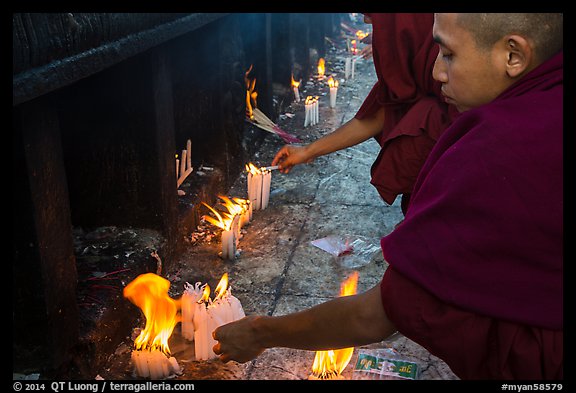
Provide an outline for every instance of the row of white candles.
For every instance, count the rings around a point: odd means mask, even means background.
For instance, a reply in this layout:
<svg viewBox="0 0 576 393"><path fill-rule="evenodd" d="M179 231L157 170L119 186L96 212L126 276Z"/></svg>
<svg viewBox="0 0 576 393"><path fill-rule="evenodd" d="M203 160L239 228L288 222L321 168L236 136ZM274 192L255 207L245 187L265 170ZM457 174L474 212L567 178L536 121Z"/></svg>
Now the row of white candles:
<svg viewBox="0 0 576 393"><path fill-rule="evenodd" d="M225 207L229 210L228 217L231 221L230 225L226 227L222 227L221 242L221 258L228 260L233 260L236 256L239 240L241 236L241 229L250 222L252 218L253 210L263 210L268 206L269 200L271 181L271 170L279 168L277 166L273 167L265 167L257 168L251 163L246 165L247 176L248 200L235 198L235 203L224 197L219 197L226 202Z"/></svg>
<svg viewBox="0 0 576 393"><path fill-rule="evenodd" d="M163 379L173 374L180 374L182 370L174 356L168 357L158 349L152 350L134 350L131 354L131 359L136 375L143 378L149 378L153 380Z"/></svg>
<svg viewBox="0 0 576 393"><path fill-rule="evenodd" d="M225 272L215 291L216 295L214 300L210 299L210 287L206 284L202 285L198 281L194 286L188 283L185 284L185 289L181 301L182 312L181 331L184 338L190 341L194 341L195 355L196 360L207 360L217 357L212 348L216 343L212 336L212 332L219 326L235 321L244 317L245 313L239 300L232 295L230 286L228 288L228 276Z"/></svg>
<svg viewBox="0 0 576 393"><path fill-rule="evenodd" d="M271 167L261 167L259 168L250 163L245 166L247 173L247 190L248 198L252 205L253 210L263 210L267 208L269 201L271 182ZM277 170L277 167L273 168Z"/></svg>
<svg viewBox="0 0 576 393"><path fill-rule="evenodd" d="M319 120L319 102L318 97L307 96L305 100L305 114L304 127L311 126L318 124Z"/></svg>
<svg viewBox="0 0 576 393"><path fill-rule="evenodd" d="M252 204L250 200L234 198L234 202L228 198L223 196L218 197L224 201L224 207L228 210L228 214L224 212L220 213L205 203L202 203L211 210L216 218L208 216L204 216L205 219L221 229L221 251L220 255L222 259L231 260L236 257L242 227L248 224L252 218Z"/></svg>
<svg viewBox="0 0 576 393"><path fill-rule="evenodd" d="M263 210L268 206L270 193L271 179L271 171L277 169L279 166L261 167L259 168L250 163L246 165L247 177L247 187L248 199L235 198L231 199L223 196L219 196L228 212L219 212L207 204L203 203L206 207L210 209L215 217L207 216L203 216L204 219L221 229L221 258L227 260L233 260L236 256L242 228L250 222L252 218L253 210Z"/></svg>

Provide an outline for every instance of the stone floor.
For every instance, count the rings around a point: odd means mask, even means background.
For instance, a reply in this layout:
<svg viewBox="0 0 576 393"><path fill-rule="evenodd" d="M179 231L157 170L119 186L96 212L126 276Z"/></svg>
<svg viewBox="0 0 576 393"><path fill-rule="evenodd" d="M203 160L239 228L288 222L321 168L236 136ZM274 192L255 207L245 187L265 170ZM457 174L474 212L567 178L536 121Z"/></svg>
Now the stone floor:
<svg viewBox="0 0 576 393"><path fill-rule="evenodd" d="M207 282L213 289L224 272L228 272L233 293L241 302L246 314L282 315L307 308L339 295L341 283L354 271L359 272L358 291L365 291L379 282L387 266L379 249L379 239L390 232L403 217L398 202L387 206L369 183L370 167L379 149L378 143L371 140L357 146L317 159L312 163L296 167L288 174L272 173L270 204L265 210L255 211L250 225L243 228L239 256L233 261L225 261L218 257L219 237L215 236L210 240L206 234L218 234L217 230L207 223L191 235L188 249L165 275L171 282L171 296L176 298L182 295L185 283ZM376 79L372 60L362 60L356 63L355 79L344 80L344 53L333 51L326 59L327 74L335 74L340 81L336 109L329 108L328 89L323 81L311 80L300 90L301 96L320 95L320 123L304 129L304 102L292 104L278 122L280 127L308 142L332 131L354 116ZM256 359L245 364L231 362L224 364L217 360L194 361L193 346L182 339L178 324L171 340L172 353L183 368L183 373L173 379L182 380L306 380L310 375L315 352L280 348L268 349ZM421 371L420 380L458 380L446 364L409 339L397 334L393 339L355 349L351 362L343 373L344 378L351 379L353 366L359 350L393 347L402 356L419 364ZM97 374L104 379L135 379L130 361L132 342L128 336L110 358L109 364ZM336 257L312 245L311 241L329 236L360 240L352 255ZM252 162L257 165L268 165L284 141L270 133ZM229 192L228 197L246 197L246 177L241 176Z"/></svg>

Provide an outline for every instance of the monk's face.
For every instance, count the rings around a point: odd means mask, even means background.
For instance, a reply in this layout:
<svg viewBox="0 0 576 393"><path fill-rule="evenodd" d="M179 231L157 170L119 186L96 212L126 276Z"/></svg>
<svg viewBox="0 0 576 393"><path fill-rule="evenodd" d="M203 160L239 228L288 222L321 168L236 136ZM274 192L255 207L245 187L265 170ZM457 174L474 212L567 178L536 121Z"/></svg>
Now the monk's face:
<svg viewBox="0 0 576 393"><path fill-rule="evenodd" d="M433 70L433 77L442 83L442 92L447 102L454 105L461 112L486 104L494 99L509 86L510 82L506 74L506 56L502 52L497 42L492 48L486 49L478 48L470 32L456 23L457 14L435 14L433 33L434 39L439 45L439 52Z"/></svg>

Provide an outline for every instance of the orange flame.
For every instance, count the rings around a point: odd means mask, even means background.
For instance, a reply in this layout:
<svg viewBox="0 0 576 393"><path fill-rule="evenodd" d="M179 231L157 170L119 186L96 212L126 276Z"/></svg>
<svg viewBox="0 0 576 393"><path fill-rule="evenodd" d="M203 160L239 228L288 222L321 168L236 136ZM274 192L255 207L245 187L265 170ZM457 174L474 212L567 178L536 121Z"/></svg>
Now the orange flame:
<svg viewBox="0 0 576 393"><path fill-rule="evenodd" d="M246 93L246 116L251 120L254 118L253 113L253 108L257 108L257 101L256 101L258 93L255 90L256 78L252 79L249 78L249 74L252 72L253 65L251 65L245 74L245 81L247 90Z"/></svg>
<svg viewBox="0 0 576 393"><path fill-rule="evenodd" d="M292 87L299 87L299 86L301 82L302 81L298 81L298 82L294 80L293 73L291 76L291 83Z"/></svg>
<svg viewBox="0 0 576 393"><path fill-rule="evenodd" d="M334 79L333 78L331 75L327 81L327 82L330 88L338 87L338 81Z"/></svg>
<svg viewBox="0 0 576 393"><path fill-rule="evenodd" d="M259 175L262 173L260 169L251 163L247 163L245 167L246 171L252 174L253 175Z"/></svg>
<svg viewBox="0 0 576 393"><path fill-rule="evenodd" d="M224 273L221 278L215 290L216 297L215 295L214 301L215 301L220 298L221 298L226 294L228 286L228 273Z"/></svg>
<svg viewBox="0 0 576 393"><path fill-rule="evenodd" d="M175 326L179 321L177 317L178 302L168 296L168 291L171 283L168 280L153 273L147 273L139 276L127 285L122 292L124 296L141 309L146 319L146 324L144 329L134 341L136 350L159 350L170 356L170 352L168 341L172 333Z"/></svg>
<svg viewBox="0 0 576 393"><path fill-rule="evenodd" d="M357 53L357 41L354 39L353 39L349 42L353 45L352 46L351 52L355 54Z"/></svg>
<svg viewBox="0 0 576 393"><path fill-rule="evenodd" d="M220 199L224 201L224 206L228 211L231 215L238 215L243 213L244 211L243 205L234 202L229 198L225 196L218 196Z"/></svg>
<svg viewBox="0 0 576 393"><path fill-rule="evenodd" d="M338 378L351 360L354 351L354 347L353 347L334 350L318 351L316 353L312 368L313 375L321 379L327 379ZM346 296L355 295L357 288L358 272L354 272L350 277L341 284L340 296Z"/></svg>
<svg viewBox="0 0 576 393"><path fill-rule="evenodd" d="M365 38L368 34L361 30L357 30L355 34L359 41L360 40L361 40Z"/></svg>
<svg viewBox="0 0 576 393"><path fill-rule="evenodd" d="M209 301L210 290L211 292L209 285L205 283L203 293L200 299L198 299L197 303L202 304L200 303L207 302Z"/></svg>
<svg viewBox="0 0 576 393"><path fill-rule="evenodd" d="M207 221L219 228L225 231L229 231L231 229L234 217L235 215L222 212L221 214L213 208L206 203L202 202L202 204L212 211L216 218L210 216L204 215L203 218Z"/></svg>
<svg viewBox="0 0 576 393"><path fill-rule="evenodd" d="M247 199L245 199L234 197L233 200L236 204L242 207L242 212L244 212L248 210L249 208L249 204L248 206L249 200Z"/></svg>
<svg viewBox="0 0 576 393"><path fill-rule="evenodd" d="M318 69L318 75L320 76L324 76L325 72L325 62L324 58L320 58L318 62L317 71Z"/></svg>

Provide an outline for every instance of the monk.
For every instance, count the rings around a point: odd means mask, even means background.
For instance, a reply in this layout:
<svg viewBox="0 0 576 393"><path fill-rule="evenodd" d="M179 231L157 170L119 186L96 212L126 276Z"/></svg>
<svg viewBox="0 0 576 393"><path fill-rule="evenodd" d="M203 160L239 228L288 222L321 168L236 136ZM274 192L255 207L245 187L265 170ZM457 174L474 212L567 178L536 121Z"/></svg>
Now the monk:
<svg viewBox="0 0 576 393"><path fill-rule="evenodd" d="M334 299L303 311L281 316L251 316L216 329L213 334L218 343L213 347L221 360L246 362L270 347L287 347L310 350L322 350L364 345L381 341L397 331L426 348L429 352L445 361L460 379L561 380L563 374L563 14L435 14L433 35L440 48L432 74L442 85L442 93L461 113L436 143L420 172L413 191L410 207L403 222L381 241L384 256L389 265L380 284L363 293Z"/></svg>
<svg viewBox="0 0 576 393"><path fill-rule="evenodd" d="M376 139L382 148L371 169L371 181L385 202L392 205L398 195L402 195L401 207L405 214L409 203L409 198L419 171L433 145L457 112L443 100L440 90L441 84L432 78L432 70L438 49L432 38L433 14L422 13L418 14L401 13L379 14L364 14L365 22L373 25L372 54L378 79L355 116L333 132L305 146L285 145L277 153L271 165L279 165L281 172L287 173L297 164L312 162L315 158L356 145L372 138Z"/></svg>

